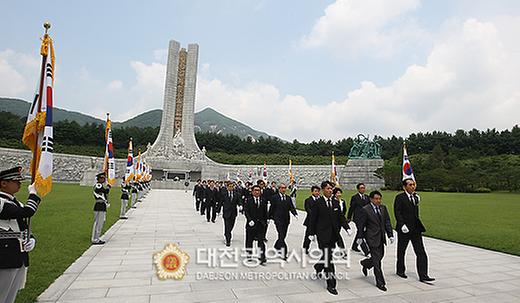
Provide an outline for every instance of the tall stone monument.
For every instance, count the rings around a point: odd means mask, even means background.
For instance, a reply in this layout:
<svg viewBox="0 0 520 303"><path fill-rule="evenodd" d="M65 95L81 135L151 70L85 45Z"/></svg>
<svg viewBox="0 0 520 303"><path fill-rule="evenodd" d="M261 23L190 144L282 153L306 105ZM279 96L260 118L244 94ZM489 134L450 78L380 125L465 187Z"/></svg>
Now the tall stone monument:
<svg viewBox="0 0 520 303"><path fill-rule="evenodd" d="M173 179L177 177L182 180L192 172L193 176L189 178L200 177L202 165L207 159L196 143L194 131L194 112L198 59L198 44L189 44L187 49L181 48L179 42L171 40L169 44L162 119L159 133L153 145L149 146L143 156L154 169L153 174L155 179Z"/></svg>
<svg viewBox="0 0 520 303"><path fill-rule="evenodd" d="M196 97L196 86L198 59L198 44L189 44L187 49L181 48L179 42L172 40L169 45L162 119L159 133L154 143L150 144L142 155L147 163L151 165L154 188L184 188L187 180L192 182L200 178L222 180L240 178L244 181L250 178L254 181L261 178L261 165L230 165L217 163L208 158L205 154L205 149L199 149L194 135L194 108ZM370 188L376 188L384 185L383 181L374 175L375 170L383 164L381 159L364 159L364 153L360 159L350 159L345 166L339 165L340 182L350 188L354 186L356 182L366 182ZM296 165L292 167L296 174L301 186L309 186L330 178L330 165L319 166L311 165ZM268 171L268 179L280 182L288 182L287 165L270 165ZM253 175L256 170L257 174Z"/></svg>

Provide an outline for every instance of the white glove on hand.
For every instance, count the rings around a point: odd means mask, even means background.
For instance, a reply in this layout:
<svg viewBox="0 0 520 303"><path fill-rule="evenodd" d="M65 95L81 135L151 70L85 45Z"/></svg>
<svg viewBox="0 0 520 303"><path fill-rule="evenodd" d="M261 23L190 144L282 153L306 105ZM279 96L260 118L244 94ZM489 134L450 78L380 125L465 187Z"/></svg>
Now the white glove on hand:
<svg viewBox="0 0 520 303"><path fill-rule="evenodd" d="M346 231L348 235L348 236L352 236L353 233L351 229L347 229Z"/></svg>
<svg viewBox="0 0 520 303"><path fill-rule="evenodd" d="M395 240L394 237L391 237L389 238L390 244L393 244Z"/></svg>
<svg viewBox="0 0 520 303"><path fill-rule="evenodd" d="M253 227L255 225L254 221L251 221L247 224L251 227Z"/></svg>
<svg viewBox="0 0 520 303"><path fill-rule="evenodd" d="M37 195L37 191L34 183L33 183L29 185L28 188L28 193L31 194Z"/></svg>
<svg viewBox="0 0 520 303"><path fill-rule="evenodd" d="M356 242L359 246L360 245L363 243L363 239L359 238L356 240Z"/></svg>
<svg viewBox="0 0 520 303"><path fill-rule="evenodd" d="M240 212L243 210L243 206L239 206L238 208Z"/></svg>
<svg viewBox="0 0 520 303"><path fill-rule="evenodd" d="M408 233L409 231L409 230L406 225L403 225L401 229L403 233Z"/></svg>
<svg viewBox="0 0 520 303"><path fill-rule="evenodd" d="M273 223L273 220L272 219L268 219L267 222L269 224Z"/></svg>
<svg viewBox="0 0 520 303"><path fill-rule="evenodd" d="M27 252L29 252L33 250L34 249L36 240L34 238L30 238L27 242L24 243L24 250Z"/></svg>
<svg viewBox="0 0 520 303"><path fill-rule="evenodd" d="M308 239L313 242L316 240L316 236L314 235L310 235L309 234Z"/></svg>

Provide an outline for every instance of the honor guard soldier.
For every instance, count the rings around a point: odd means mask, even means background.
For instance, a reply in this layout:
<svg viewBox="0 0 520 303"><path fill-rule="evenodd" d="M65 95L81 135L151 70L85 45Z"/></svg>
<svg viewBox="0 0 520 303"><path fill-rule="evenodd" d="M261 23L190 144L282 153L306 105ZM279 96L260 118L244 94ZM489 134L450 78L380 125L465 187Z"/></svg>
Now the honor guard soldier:
<svg viewBox="0 0 520 303"><path fill-rule="evenodd" d="M25 180L21 173L22 167L16 167L0 172L0 282L0 302L10 303L15 301L18 290L24 288L29 260L28 253L34 249L36 241L29 231L29 218L33 216L37 210L41 199L37 195L34 183L28 187L29 195L28 200L25 206L17 200L14 195L19 191L21 185L20 181Z"/></svg>
<svg viewBox="0 0 520 303"><path fill-rule="evenodd" d="M126 184L123 177L123 181L121 185L121 204L120 219L128 219L128 217L126 215L126 209L128 204L131 187L128 182Z"/></svg>
<svg viewBox="0 0 520 303"><path fill-rule="evenodd" d="M132 182L131 187L132 188L131 192L131 208L136 208L135 204L136 204L138 197L138 190L137 186L135 182Z"/></svg>
<svg viewBox="0 0 520 303"><path fill-rule="evenodd" d="M92 244L95 245L103 244L106 242L99 239L100 238L103 227L106 217L106 210L108 206L109 208L108 196L110 189L110 185L105 185L106 180L106 176L104 172L103 172L96 175L97 182L94 186L93 194L95 199L94 212L94 221L92 235Z"/></svg>

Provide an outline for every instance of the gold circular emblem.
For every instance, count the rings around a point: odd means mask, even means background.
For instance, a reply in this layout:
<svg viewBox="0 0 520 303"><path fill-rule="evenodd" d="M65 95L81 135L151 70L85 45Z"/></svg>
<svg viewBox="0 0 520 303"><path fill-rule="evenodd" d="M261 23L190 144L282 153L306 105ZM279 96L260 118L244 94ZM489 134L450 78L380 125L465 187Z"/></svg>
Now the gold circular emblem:
<svg viewBox="0 0 520 303"><path fill-rule="evenodd" d="M170 243L165 246L163 250L158 252L154 254L154 262L156 266L158 278L162 280L170 279L181 280L185 276L187 263L189 262L189 255L185 252L180 249L178 245L174 243Z"/></svg>

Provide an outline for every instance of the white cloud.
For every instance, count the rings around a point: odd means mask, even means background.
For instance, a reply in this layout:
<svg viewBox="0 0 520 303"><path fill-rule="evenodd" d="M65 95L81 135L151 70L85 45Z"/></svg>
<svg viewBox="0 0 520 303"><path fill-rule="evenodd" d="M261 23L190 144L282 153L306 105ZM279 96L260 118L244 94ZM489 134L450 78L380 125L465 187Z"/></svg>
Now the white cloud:
<svg viewBox="0 0 520 303"><path fill-rule="evenodd" d="M420 0L338 0L325 8L324 15L317 20L309 34L304 37L301 42L302 46L308 48L325 48L340 56L354 56L368 54L380 57L386 57L394 54L404 48L418 45L429 39L427 34L412 18L407 18L407 14L420 6Z"/></svg>
<svg viewBox="0 0 520 303"><path fill-rule="evenodd" d="M359 88L348 93L346 99L321 106L310 105L302 96L287 95L283 96L275 86L263 83L251 83L243 87L233 87L215 79L199 78L197 101L200 108L210 106L255 128L290 140L294 138L307 141L323 138L337 139L362 133L377 134L388 136L395 134L405 136L413 132L440 130L453 131L459 128L468 129L475 127L481 129L495 127L500 129L509 128L517 123L520 110L520 78L517 73L520 68L519 44L510 28L520 28L520 20L516 19L494 23L469 19L451 29L435 44L424 65L410 65L402 76L389 85L380 87L369 81L362 82ZM504 25L508 34L502 34Z"/></svg>
<svg viewBox="0 0 520 303"><path fill-rule="evenodd" d="M107 86L107 90L110 91L116 91L122 89L123 85L122 81L118 80L114 80L110 82L109 83Z"/></svg>
<svg viewBox="0 0 520 303"><path fill-rule="evenodd" d="M32 83L32 80L36 81L36 75L38 74L39 66L39 62L37 58L26 54L16 52L10 49L0 51L0 96L17 97L26 97L31 94L30 89L36 87L36 82Z"/></svg>

